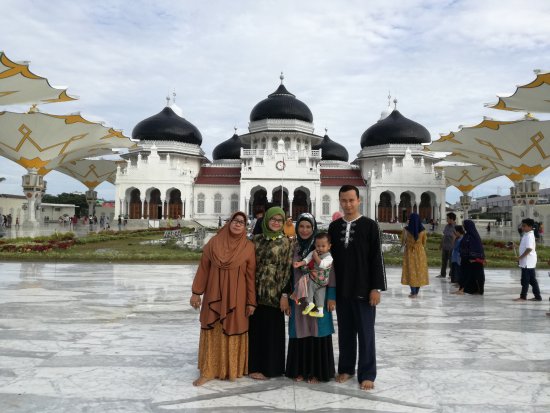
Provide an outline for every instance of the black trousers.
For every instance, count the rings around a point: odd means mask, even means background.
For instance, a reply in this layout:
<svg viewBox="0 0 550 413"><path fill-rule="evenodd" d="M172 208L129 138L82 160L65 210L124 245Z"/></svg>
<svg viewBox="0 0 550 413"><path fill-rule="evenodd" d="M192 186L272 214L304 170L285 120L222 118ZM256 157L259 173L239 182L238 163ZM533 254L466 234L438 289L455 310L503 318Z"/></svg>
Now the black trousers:
<svg viewBox="0 0 550 413"><path fill-rule="evenodd" d="M448 250L442 249L442 260L440 276L446 277L447 264L451 268L451 265L450 261L452 254L452 250Z"/></svg>
<svg viewBox="0 0 550 413"><path fill-rule="evenodd" d="M521 284L522 288L521 290L520 297L526 299L528 291L530 284L532 287L532 291L536 299L541 299L541 294L537 279L536 278L536 272L535 268L521 268Z"/></svg>
<svg viewBox="0 0 550 413"><path fill-rule="evenodd" d="M248 369L249 373L255 373L259 372L263 374L267 377L275 377L283 375L285 371L285 323L284 314L277 308L264 305L258 305L254 313L249 319L249 336Z"/></svg>
<svg viewBox="0 0 550 413"><path fill-rule="evenodd" d="M341 374L345 373L354 376L357 357L357 343L359 343L359 358L357 366L357 375L359 383L365 380L375 381L376 377L375 324L376 307L370 305L368 299L350 298L346 299L337 299L336 312L337 312L339 352L338 373Z"/></svg>

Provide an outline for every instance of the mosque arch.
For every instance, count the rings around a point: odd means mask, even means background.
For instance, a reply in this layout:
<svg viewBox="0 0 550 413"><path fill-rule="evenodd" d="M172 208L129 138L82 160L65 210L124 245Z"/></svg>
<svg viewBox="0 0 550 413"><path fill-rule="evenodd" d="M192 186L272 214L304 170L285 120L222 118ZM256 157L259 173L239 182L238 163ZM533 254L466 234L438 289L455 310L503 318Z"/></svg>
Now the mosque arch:
<svg viewBox="0 0 550 413"><path fill-rule="evenodd" d="M274 206L278 206L282 208L287 216L289 215L289 202L288 189L284 187L278 186L273 189L272 196L272 202Z"/></svg>
<svg viewBox="0 0 550 413"><path fill-rule="evenodd" d="M128 211L128 215L129 219L141 219L142 215L142 208L141 193L139 189L135 188L131 188L129 191Z"/></svg>
<svg viewBox="0 0 550 413"><path fill-rule="evenodd" d="M181 198L181 191L175 188L171 188L167 194L168 204L168 217L174 219L183 216L182 211L183 213L183 202Z"/></svg>
<svg viewBox="0 0 550 413"><path fill-rule="evenodd" d="M307 212L311 212L311 207L310 190L302 186L295 189L293 194L292 207L291 213L293 220L296 220L298 216L302 213Z"/></svg>
<svg viewBox="0 0 550 413"><path fill-rule="evenodd" d="M403 223L407 222L408 218L413 211L414 213L415 207L415 198L413 192L407 191L400 194L400 201L398 207L399 216L398 214L399 222Z"/></svg>
<svg viewBox="0 0 550 413"><path fill-rule="evenodd" d="M392 191L385 191L380 194L378 203L378 207L377 216L379 222L393 222L395 218L394 214L395 196Z"/></svg>
<svg viewBox="0 0 550 413"><path fill-rule="evenodd" d="M161 191L157 188L150 188L148 191L146 212L148 212L147 217L153 220L162 219L163 211L163 207L161 199Z"/></svg>
<svg viewBox="0 0 550 413"><path fill-rule="evenodd" d="M419 215L422 221L429 222L430 220L435 218L435 213L436 198L435 194L429 191L426 191L421 194L420 198L420 202L418 210Z"/></svg>
<svg viewBox="0 0 550 413"><path fill-rule="evenodd" d="M250 196L252 208L252 212L255 217L258 212L265 212L268 201L267 196L267 191L264 187L260 186L256 186L250 191Z"/></svg>

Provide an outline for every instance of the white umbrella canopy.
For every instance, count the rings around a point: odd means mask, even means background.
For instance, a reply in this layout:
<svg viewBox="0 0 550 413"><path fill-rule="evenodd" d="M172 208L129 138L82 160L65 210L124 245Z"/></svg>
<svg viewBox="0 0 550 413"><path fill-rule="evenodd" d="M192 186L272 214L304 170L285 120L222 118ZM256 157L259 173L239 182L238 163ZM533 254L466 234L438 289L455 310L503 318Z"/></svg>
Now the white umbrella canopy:
<svg viewBox="0 0 550 413"><path fill-rule="evenodd" d="M536 176L550 165L550 121L540 121L528 116L523 119L515 121L499 121L485 118L480 124L470 127L463 127L457 132L452 132L429 145L427 150L441 152L450 152L452 156L445 159L476 164L494 169L514 181L518 181Z"/></svg>
<svg viewBox="0 0 550 413"><path fill-rule="evenodd" d="M436 165L436 167L444 170L447 186L454 186L459 190L465 194L470 192L477 186L500 176L502 174L493 169L476 165L456 165L442 166Z"/></svg>
<svg viewBox="0 0 550 413"><path fill-rule="evenodd" d="M117 150L113 148L106 148L102 146L99 145L78 149L74 151L65 153L53 159L48 162L44 169L50 171L66 164L72 162L86 158L92 158L102 156L110 155L114 155L119 154Z"/></svg>
<svg viewBox="0 0 550 413"><path fill-rule="evenodd" d="M54 115L37 112L27 113L0 112L0 154L28 169L35 168L40 175L45 175L63 163L91 156L97 156L89 152L93 150L117 148L130 148L136 144L121 132L98 123L86 120L80 114L64 115ZM77 154L81 158L74 158Z"/></svg>
<svg viewBox="0 0 550 413"><path fill-rule="evenodd" d="M535 70L536 79L525 85L517 86L516 90L511 96L498 96L498 102L495 104L486 104L487 107L503 110L548 113L550 113L550 72Z"/></svg>
<svg viewBox="0 0 550 413"><path fill-rule="evenodd" d="M92 190L100 184L106 181L114 184L116 176L117 163L122 161L110 160L94 160L84 159L66 163L55 169L76 179Z"/></svg>
<svg viewBox="0 0 550 413"><path fill-rule="evenodd" d="M47 79L39 76L31 72L28 67L28 62L14 62L7 57L4 52L0 51L0 105L10 105L27 103L34 104L64 102L78 99L68 95L66 88L57 88L50 85Z"/></svg>

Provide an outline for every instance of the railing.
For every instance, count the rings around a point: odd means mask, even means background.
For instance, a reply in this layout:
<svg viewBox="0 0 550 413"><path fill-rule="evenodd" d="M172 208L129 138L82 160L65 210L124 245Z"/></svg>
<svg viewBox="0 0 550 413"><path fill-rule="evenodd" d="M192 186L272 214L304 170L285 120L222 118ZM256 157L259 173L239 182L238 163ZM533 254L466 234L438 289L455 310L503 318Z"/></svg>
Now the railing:
<svg viewBox="0 0 550 413"><path fill-rule="evenodd" d="M321 158L321 150L289 150L282 154L286 159L319 158ZM266 156L271 157L279 154L275 150L271 149L242 149L242 158L258 157L262 157Z"/></svg>

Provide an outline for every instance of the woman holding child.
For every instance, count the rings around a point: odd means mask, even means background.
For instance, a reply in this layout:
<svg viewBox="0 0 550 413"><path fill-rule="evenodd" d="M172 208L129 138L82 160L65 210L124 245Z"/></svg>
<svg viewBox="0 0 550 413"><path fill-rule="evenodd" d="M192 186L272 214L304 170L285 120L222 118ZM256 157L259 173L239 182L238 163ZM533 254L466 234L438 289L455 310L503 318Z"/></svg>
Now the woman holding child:
<svg viewBox="0 0 550 413"><path fill-rule="evenodd" d="M324 308L328 310L323 312L321 317L314 317L309 314L302 314L307 303L298 297L290 301L289 336L288 351L285 375L298 381L306 380L310 383L325 382L331 380L335 374L334 359L332 341L332 336L334 329L331 312L335 309L335 278L331 270L324 300ZM315 248L315 241L317 233L317 225L314 217L308 213L303 213L298 218L296 224L296 237L297 241L293 253L293 262L302 262ZM295 288L303 278L302 268L298 267L292 270L292 275L287 288L288 292L295 293ZM296 304L299 298L301 305Z"/></svg>

